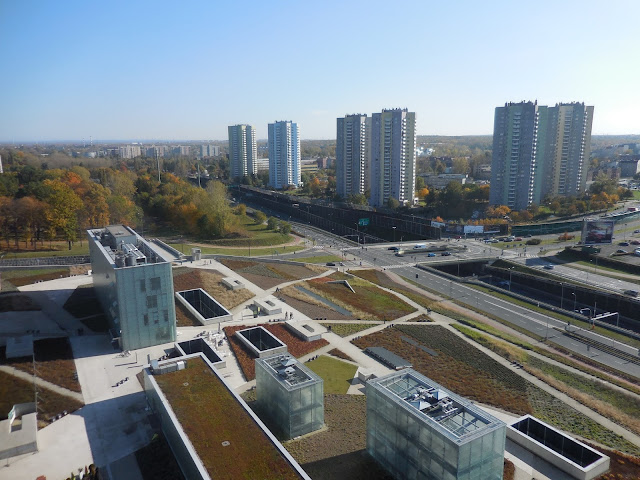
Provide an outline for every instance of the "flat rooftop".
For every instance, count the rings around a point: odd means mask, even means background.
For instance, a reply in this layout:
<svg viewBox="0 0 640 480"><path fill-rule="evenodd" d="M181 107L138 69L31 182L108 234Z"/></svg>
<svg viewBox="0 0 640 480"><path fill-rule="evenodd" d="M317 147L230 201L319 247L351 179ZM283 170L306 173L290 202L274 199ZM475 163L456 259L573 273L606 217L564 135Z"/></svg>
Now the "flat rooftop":
<svg viewBox="0 0 640 480"><path fill-rule="evenodd" d="M309 479L306 475L301 474L285 454L284 448L264 431L237 396L231 392L220 378L200 356L186 359L186 369L153 376L212 479L219 480L256 479Z"/></svg>
<svg viewBox="0 0 640 480"><path fill-rule="evenodd" d="M319 381L319 377L303 365L292 356L288 354L278 355L256 360L265 364L270 370L275 378L289 390L291 390Z"/></svg>
<svg viewBox="0 0 640 480"><path fill-rule="evenodd" d="M465 442L490 430L504 426L503 422L480 409L467 400L445 389L435 382L411 369L406 369L399 372L368 381L371 385L391 398L398 404L414 413L417 418L439 429L449 438L460 443Z"/></svg>

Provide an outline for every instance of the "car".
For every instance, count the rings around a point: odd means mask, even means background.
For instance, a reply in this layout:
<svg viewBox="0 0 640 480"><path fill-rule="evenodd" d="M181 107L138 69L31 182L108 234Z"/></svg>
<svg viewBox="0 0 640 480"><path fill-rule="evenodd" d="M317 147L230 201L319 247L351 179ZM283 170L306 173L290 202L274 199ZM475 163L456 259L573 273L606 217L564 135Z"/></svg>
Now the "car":
<svg viewBox="0 0 640 480"><path fill-rule="evenodd" d="M625 290L623 293L628 296L637 297L639 294L639 292L635 290Z"/></svg>
<svg viewBox="0 0 640 480"><path fill-rule="evenodd" d="M492 238L491 243L499 243L499 240L497 239L493 239Z"/></svg>
<svg viewBox="0 0 640 480"><path fill-rule="evenodd" d="M445 251L441 253L441 256L450 256L452 255L451 252L447 251Z"/></svg>
<svg viewBox="0 0 640 480"><path fill-rule="evenodd" d="M624 242L619 242L619 245L622 246L629 246L629 242L623 241Z"/></svg>
<svg viewBox="0 0 640 480"><path fill-rule="evenodd" d="M522 241L522 238L521 237L517 237L513 240L516 241Z"/></svg>
<svg viewBox="0 0 640 480"><path fill-rule="evenodd" d="M456 239L460 239L463 238L459 235L457 235L453 238Z"/></svg>
<svg viewBox="0 0 640 480"><path fill-rule="evenodd" d="M637 229L632 233L637 234L635 233L640 233L640 229Z"/></svg>
<svg viewBox="0 0 640 480"><path fill-rule="evenodd" d="M532 235L530 234L527 235L526 234L524 238L532 238Z"/></svg>
<svg viewBox="0 0 640 480"><path fill-rule="evenodd" d="M626 250L622 249L618 249L617 251L616 249L616 253L620 254L624 254L629 253Z"/></svg>
<svg viewBox="0 0 640 480"><path fill-rule="evenodd" d="M634 240L629 243L632 245L640 245L640 241L636 240Z"/></svg>
<svg viewBox="0 0 640 480"><path fill-rule="evenodd" d="M399 247L395 246L391 246L393 247L388 247L387 250L396 251L400 250L399 249Z"/></svg>
<svg viewBox="0 0 640 480"><path fill-rule="evenodd" d="M430 252L426 255L429 257L435 257L436 255L435 253L431 252Z"/></svg>
<svg viewBox="0 0 640 480"><path fill-rule="evenodd" d="M543 266L543 268L549 270L553 270L555 266L554 264L547 264Z"/></svg>
<svg viewBox="0 0 640 480"><path fill-rule="evenodd" d="M511 242L514 240L510 238L507 238L502 241L507 242Z"/></svg>
<svg viewBox="0 0 640 480"><path fill-rule="evenodd" d="M337 265L333 262L328 262L327 261L326 266L335 266Z"/></svg>
<svg viewBox="0 0 640 480"><path fill-rule="evenodd" d="M345 264L342 262L339 263L340 266L344 266Z"/></svg>

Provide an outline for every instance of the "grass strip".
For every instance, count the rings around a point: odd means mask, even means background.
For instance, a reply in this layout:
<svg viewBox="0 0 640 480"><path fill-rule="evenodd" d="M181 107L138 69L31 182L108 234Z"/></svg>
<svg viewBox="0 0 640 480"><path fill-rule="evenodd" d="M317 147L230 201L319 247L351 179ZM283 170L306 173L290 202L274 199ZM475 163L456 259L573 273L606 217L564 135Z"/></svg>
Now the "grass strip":
<svg viewBox="0 0 640 480"><path fill-rule="evenodd" d="M358 366L321 354L318 358L305 364L308 367L322 378L324 383L323 389L325 395L330 394L346 394L353 378L357 370Z"/></svg>

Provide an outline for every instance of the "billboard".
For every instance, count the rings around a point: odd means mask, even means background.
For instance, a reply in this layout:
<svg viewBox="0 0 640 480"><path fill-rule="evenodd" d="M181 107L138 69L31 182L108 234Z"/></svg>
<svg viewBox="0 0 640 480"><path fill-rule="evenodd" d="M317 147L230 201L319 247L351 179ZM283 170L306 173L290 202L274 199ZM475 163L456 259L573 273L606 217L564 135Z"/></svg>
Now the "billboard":
<svg viewBox="0 0 640 480"><path fill-rule="evenodd" d="M583 225L582 238L582 242L584 245L605 244L611 244L613 239L614 221L612 220L585 220Z"/></svg>
<svg viewBox="0 0 640 480"><path fill-rule="evenodd" d="M464 228L464 233L467 234L480 234L484 233L484 226L480 225L477 226L473 225L465 225Z"/></svg>
<svg viewBox="0 0 640 480"><path fill-rule="evenodd" d="M368 218L360 218L358 222L358 225L361 226L368 226L370 222L370 219Z"/></svg>

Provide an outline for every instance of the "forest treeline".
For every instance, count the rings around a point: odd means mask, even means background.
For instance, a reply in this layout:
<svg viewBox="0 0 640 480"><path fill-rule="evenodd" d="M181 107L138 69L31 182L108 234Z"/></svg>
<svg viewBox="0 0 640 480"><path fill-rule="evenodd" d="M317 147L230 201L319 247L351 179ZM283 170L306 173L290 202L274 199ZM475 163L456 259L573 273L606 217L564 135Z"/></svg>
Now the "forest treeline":
<svg viewBox="0 0 640 480"><path fill-rule="evenodd" d="M14 159L9 170L0 175L0 230L6 245L37 249L39 243L63 239L71 243L77 241L86 229L121 223L135 227L141 226L144 218L164 223L174 230L202 238L220 238L239 232L243 229L228 200L226 186L218 180L209 181L206 188L200 188L170 172L161 172L159 181L158 172L149 165L137 163L136 168L121 161L112 167L104 166L89 168L77 165L66 168L49 169L20 163Z"/></svg>

